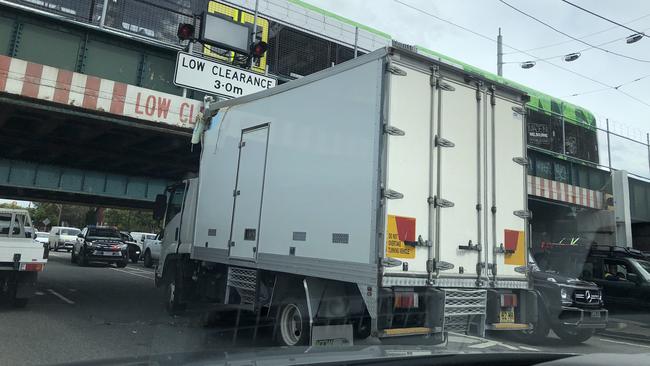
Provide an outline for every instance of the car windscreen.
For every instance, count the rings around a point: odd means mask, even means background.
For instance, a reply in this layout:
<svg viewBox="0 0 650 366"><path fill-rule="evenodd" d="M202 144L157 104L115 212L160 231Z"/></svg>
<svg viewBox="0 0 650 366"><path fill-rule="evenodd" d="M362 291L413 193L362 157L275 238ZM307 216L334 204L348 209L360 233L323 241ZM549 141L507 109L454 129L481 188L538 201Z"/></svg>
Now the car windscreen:
<svg viewBox="0 0 650 366"><path fill-rule="evenodd" d="M121 236L119 232L113 229L103 228L90 228L86 238L96 239L100 238L121 239Z"/></svg>
<svg viewBox="0 0 650 366"><path fill-rule="evenodd" d="M636 260L636 262L644 273L643 274L646 279L650 279L650 263L649 261L641 260Z"/></svg>
<svg viewBox="0 0 650 366"><path fill-rule="evenodd" d="M81 230L72 228L73 229L61 229L61 235L65 235L74 236L78 235L81 232L79 231Z"/></svg>

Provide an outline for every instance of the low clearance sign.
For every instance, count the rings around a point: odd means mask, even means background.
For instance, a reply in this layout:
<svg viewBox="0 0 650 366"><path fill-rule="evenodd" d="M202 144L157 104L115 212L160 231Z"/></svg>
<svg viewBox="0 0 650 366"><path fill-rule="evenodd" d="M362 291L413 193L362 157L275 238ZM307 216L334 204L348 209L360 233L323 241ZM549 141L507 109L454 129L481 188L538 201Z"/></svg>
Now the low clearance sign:
<svg viewBox="0 0 650 366"><path fill-rule="evenodd" d="M228 98L233 98L254 93L268 89L277 85L277 81L272 78L249 71L182 52L178 52L174 79L174 83L178 86L194 89Z"/></svg>

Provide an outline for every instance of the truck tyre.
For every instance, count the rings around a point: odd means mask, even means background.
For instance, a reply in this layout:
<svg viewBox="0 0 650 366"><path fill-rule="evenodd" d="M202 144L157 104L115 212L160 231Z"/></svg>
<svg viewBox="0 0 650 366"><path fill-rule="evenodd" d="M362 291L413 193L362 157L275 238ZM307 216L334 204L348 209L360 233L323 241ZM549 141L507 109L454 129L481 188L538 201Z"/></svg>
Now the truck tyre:
<svg viewBox="0 0 650 366"><path fill-rule="evenodd" d="M593 329L573 329L565 327L560 325L552 328L553 330L559 338L568 343L573 344L579 344L584 342L591 338L596 331Z"/></svg>
<svg viewBox="0 0 650 366"><path fill-rule="evenodd" d="M182 288L178 284L179 279L177 274L172 281L167 284L165 290L166 308L167 312L171 315L177 315L183 312L186 308L186 304L182 300Z"/></svg>
<svg viewBox="0 0 650 366"><path fill-rule="evenodd" d="M10 287L9 291L11 295L11 305L16 308L24 308L27 304L29 299L27 298L18 298L17 296L18 284L15 283L10 285Z"/></svg>
<svg viewBox="0 0 650 366"><path fill-rule="evenodd" d="M144 256L143 263L145 267L149 268L153 267L153 259L152 261L150 250L147 249L145 252Z"/></svg>
<svg viewBox="0 0 650 366"><path fill-rule="evenodd" d="M276 320L277 332L277 341L284 346L290 346L307 345L309 338L309 328L308 311L304 300L299 300L295 298L288 298L281 306Z"/></svg>

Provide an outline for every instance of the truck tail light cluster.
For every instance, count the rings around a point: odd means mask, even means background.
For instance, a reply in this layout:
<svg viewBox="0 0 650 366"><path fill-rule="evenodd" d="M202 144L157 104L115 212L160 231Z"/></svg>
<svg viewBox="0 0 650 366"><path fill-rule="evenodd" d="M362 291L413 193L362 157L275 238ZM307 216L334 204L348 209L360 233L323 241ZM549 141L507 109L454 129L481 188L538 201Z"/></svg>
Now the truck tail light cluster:
<svg viewBox="0 0 650 366"><path fill-rule="evenodd" d="M43 263L22 263L20 269L22 271L31 271L38 272L43 271L44 267Z"/></svg>
<svg viewBox="0 0 650 366"><path fill-rule="evenodd" d="M395 292L394 299L394 308L396 309L400 308L404 309L417 308L419 307L419 298L418 293L414 292Z"/></svg>
<svg viewBox="0 0 650 366"><path fill-rule="evenodd" d="M501 307L508 308L513 308L518 306L518 299L516 294L501 294L500 297L500 303Z"/></svg>

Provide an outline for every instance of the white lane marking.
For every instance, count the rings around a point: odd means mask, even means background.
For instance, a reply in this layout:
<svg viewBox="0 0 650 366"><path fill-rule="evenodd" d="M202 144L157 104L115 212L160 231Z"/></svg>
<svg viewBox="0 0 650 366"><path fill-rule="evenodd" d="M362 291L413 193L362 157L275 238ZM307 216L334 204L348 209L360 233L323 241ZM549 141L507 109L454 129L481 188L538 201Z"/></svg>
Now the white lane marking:
<svg viewBox="0 0 650 366"><path fill-rule="evenodd" d="M619 341L601 338L598 339L601 341L619 344L632 346L646 348L650 348L650 346L633 343Z"/></svg>
<svg viewBox="0 0 650 366"><path fill-rule="evenodd" d="M145 270L137 268L127 266L125 269L126 270L138 272L150 274L154 273L153 272L153 270Z"/></svg>
<svg viewBox="0 0 650 366"><path fill-rule="evenodd" d="M48 289L48 293L49 292L63 301L71 305L74 305L75 303L75 302L69 299L53 290L52 289Z"/></svg>
<svg viewBox="0 0 650 366"><path fill-rule="evenodd" d="M41 296L46 294L40 291L36 291L35 294L36 295Z"/></svg>
<svg viewBox="0 0 650 366"><path fill-rule="evenodd" d="M153 280L153 277L150 277L123 270L114 268L109 268L112 270L117 271L135 276L143 278L150 280Z"/></svg>
<svg viewBox="0 0 650 366"><path fill-rule="evenodd" d="M476 344L468 346L470 348L477 348L481 349L490 347L497 346L498 344L497 342L491 341L487 341L487 342Z"/></svg>
<svg viewBox="0 0 650 366"><path fill-rule="evenodd" d="M521 346L517 346L521 349L529 351L540 352L540 350L536 348L524 346L519 345Z"/></svg>
<svg viewBox="0 0 650 366"><path fill-rule="evenodd" d="M513 346L502 342L498 342L497 344L504 347L509 349L512 350L517 350L520 349L516 346Z"/></svg>

